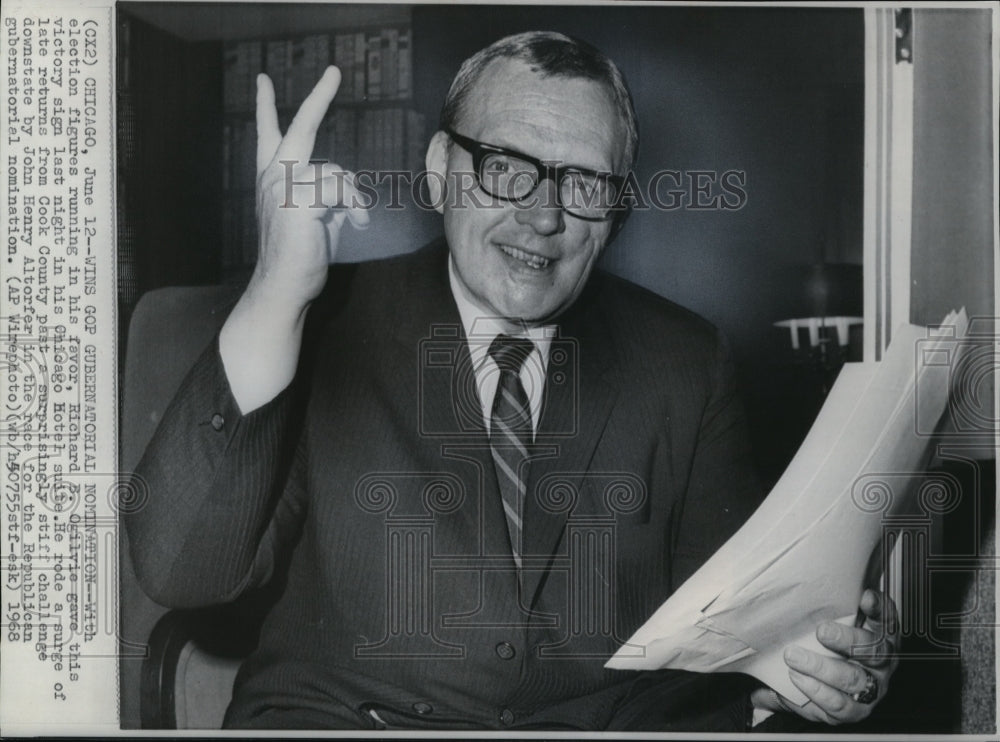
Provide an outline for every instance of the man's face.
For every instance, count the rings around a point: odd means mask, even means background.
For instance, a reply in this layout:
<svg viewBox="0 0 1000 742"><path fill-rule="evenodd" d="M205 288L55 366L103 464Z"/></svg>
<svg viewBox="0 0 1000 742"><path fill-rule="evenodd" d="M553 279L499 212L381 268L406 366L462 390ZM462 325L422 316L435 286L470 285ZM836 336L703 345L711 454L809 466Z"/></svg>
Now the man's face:
<svg viewBox="0 0 1000 742"><path fill-rule="evenodd" d="M552 319L568 307L581 292L598 256L610 234L612 221L585 221L568 214L556 204L553 180L542 180L534 194L523 204L496 202L474 186L472 155L439 132L432 141L428 156L428 168L446 174L448 193L443 209L445 232L461 287L481 310L510 320L534 323ZM619 174L624 164L624 133L611 98L602 85L588 80L538 76L523 61L497 60L486 69L466 102L465 113L454 128L459 134L484 143L512 149L546 161Z"/></svg>

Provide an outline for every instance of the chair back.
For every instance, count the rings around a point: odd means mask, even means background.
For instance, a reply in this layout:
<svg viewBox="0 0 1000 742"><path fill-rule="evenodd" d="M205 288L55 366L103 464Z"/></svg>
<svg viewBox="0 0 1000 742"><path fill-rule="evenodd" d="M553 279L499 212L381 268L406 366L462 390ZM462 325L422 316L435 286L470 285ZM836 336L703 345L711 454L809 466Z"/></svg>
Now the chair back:
<svg viewBox="0 0 1000 742"><path fill-rule="evenodd" d="M128 332L122 403L121 463L124 471L131 471L137 465L167 406L194 362L221 327L237 297L233 286L200 286L196 287L169 287L154 290L142 296L134 309Z"/></svg>
<svg viewBox="0 0 1000 742"><path fill-rule="evenodd" d="M126 346L121 415L119 470L124 474L133 473L171 400L196 359L220 329L237 297L237 290L231 286L163 287L141 296L132 314ZM120 534L121 723L123 728L160 727L170 722L162 712L164 700L174 696L178 701L177 725L219 726L230 696L204 692L201 697L210 705L206 712L188 703L182 689L179 698L174 685L183 683L183 669L174 683L175 670L149 666L162 651L151 647L154 627L167 610L150 600L140 589L130 559L126 534L122 527ZM203 688L228 684L231 691L234 664L226 664L226 677L217 677L194 684ZM202 668L202 664L187 651L183 656L183 667ZM170 681L170 688L148 682L151 677Z"/></svg>

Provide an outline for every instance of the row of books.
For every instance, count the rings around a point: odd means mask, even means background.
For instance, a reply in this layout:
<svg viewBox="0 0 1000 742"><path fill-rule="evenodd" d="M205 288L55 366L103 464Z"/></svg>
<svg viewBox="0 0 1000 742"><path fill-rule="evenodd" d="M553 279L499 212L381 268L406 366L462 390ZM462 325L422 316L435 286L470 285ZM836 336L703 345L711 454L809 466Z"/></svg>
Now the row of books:
<svg viewBox="0 0 1000 742"><path fill-rule="evenodd" d="M226 44L223 54L223 102L225 110L253 110L255 105L256 89L255 79L257 74L264 70L263 59L263 48L261 42L239 42Z"/></svg>
<svg viewBox="0 0 1000 742"><path fill-rule="evenodd" d="M408 28L387 27L376 31L337 34L334 38L334 62L342 71L342 82L338 97L345 101L399 100L409 98L412 94L413 75L412 66L412 31Z"/></svg>
<svg viewBox="0 0 1000 742"><path fill-rule="evenodd" d="M317 158L331 160L347 170L407 170L417 172L423 169L423 161L427 138L424 116L414 110L394 107L359 111L351 110L338 110L318 133L314 151Z"/></svg>
<svg viewBox="0 0 1000 742"><path fill-rule="evenodd" d="M313 154L313 159L333 162L347 170L356 171L360 169L382 171L397 170L422 171L427 142L427 129L424 116L416 111L400 107L389 107L374 109L337 109L328 114L317 133ZM223 191L252 191L256 176L256 125L252 119L228 120L224 125L223 138Z"/></svg>
<svg viewBox="0 0 1000 742"><path fill-rule="evenodd" d="M276 103L279 108L296 108L312 88L325 68L332 63L340 68L343 77L337 97L338 102L358 102L409 99L412 95L413 80L412 59L412 33L409 27L393 27L334 34L318 34L291 39L238 41L226 44L224 48L224 106L227 111L251 111L255 108L257 74L262 71L268 74L274 86Z"/></svg>

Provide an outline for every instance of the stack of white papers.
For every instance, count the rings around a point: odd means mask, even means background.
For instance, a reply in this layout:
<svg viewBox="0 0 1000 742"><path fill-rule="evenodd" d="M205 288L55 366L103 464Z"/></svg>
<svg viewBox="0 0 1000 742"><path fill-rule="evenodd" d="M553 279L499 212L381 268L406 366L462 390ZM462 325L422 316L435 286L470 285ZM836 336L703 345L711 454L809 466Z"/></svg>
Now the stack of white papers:
<svg viewBox="0 0 1000 742"><path fill-rule="evenodd" d="M671 669L749 673L797 704L808 700L791 682L781 652L792 643L829 655L814 637L817 624L830 619L854 625L872 556L880 550L886 519L908 509L914 488L907 485L924 471L930 439L924 432L928 421L939 421L948 403L951 374L968 325L964 310L950 313L939 328L899 327L882 361L845 365L804 443L778 483L752 517L702 568L678 589L606 664L613 669Z"/></svg>

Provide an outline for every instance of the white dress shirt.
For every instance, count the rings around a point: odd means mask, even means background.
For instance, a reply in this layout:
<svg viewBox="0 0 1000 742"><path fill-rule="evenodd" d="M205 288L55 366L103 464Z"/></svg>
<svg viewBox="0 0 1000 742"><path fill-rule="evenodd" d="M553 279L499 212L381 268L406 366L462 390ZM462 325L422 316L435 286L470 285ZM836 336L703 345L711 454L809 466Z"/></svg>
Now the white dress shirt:
<svg viewBox="0 0 1000 742"><path fill-rule="evenodd" d="M521 368L520 378L528 398L532 420L533 434L538 431L551 341L557 331L555 325L512 328L510 321L485 313L475 305L456 276L452 258L448 260L450 288L457 305L466 337L474 371L486 430L490 430L493 403L499 379L499 368L487 352L495 338L501 333L529 339L533 342L534 348Z"/></svg>

